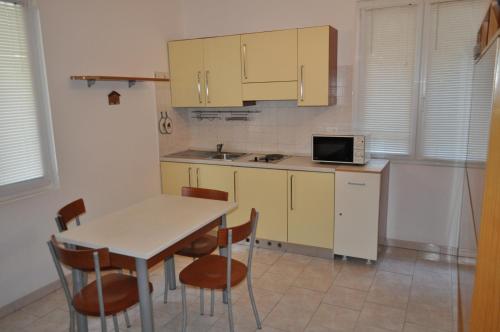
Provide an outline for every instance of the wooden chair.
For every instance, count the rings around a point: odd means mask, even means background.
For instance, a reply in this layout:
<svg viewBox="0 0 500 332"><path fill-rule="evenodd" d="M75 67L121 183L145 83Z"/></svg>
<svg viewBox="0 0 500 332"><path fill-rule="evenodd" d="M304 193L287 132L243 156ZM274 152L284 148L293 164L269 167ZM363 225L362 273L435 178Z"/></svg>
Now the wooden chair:
<svg viewBox="0 0 500 332"><path fill-rule="evenodd" d="M80 216L86 212L85 204L82 198L80 198L66 205L59 210L55 219L59 232L64 231L68 229L67 224L74 220L77 226L81 225L80 224Z"/></svg>
<svg viewBox="0 0 500 332"><path fill-rule="evenodd" d="M258 329L262 328L253 293L251 278L251 270L254 244L258 219L258 214L256 210L252 208L250 219L247 223L235 227L229 228L219 229L218 234L218 245L224 249L223 255L208 255L200 258L189 265L180 272L179 277L181 284L181 288L183 311L183 316L182 331L186 331L187 321L186 285L202 288L211 289L212 296L211 305L211 313L213 316L214 308L214 302L213 297L214 289L219 289L227 292L227 301L230 332L234 332L234 327L231 298L231 288L237 285L246 278L251 303ZM247 265L239 261L232 258L232 244L245 240L251 234L250 247L248 257Z"/></svg>
<svg viewBox="0 0 500 332"><path fill-rule="evenodd" d="M53 235L47 243L56 267L70 310L70 331L75 331L75 313L77 312L83 315L100 317L101 321L101 330L107 332L106 316L112 315L115 331L119 331L116 314L123 311L139 302L139 298L137 280L135 277L118 273L110 273L105 275L101 275L102 268L110 268L110 258L108 248L94 249L71 249L60 245L56 240ZM62 264L75 269L86 271L94 270L96 274L96 280L85 286L76 293L71 294L69 287L62 268ZM149 283L150 293L153 289L151 283Z"/></svg>
<svg viewBox="0 0 500 332"><path fill-rule="evenodd" d="M217 237L209 234L206 234L192 242L190 246L182 249L175 253L182 256L189 257L194 259L208 255L217 249L218 246L217 241ZM228 193L223 191L203 188L187 187L182 187L181 192L182 196L226 201L228 200ZM168 296L168 285L169 283L167 269L167 263L164 264L165 274L165 280L164 303L166 303ZM201 314L204 314L204 292L202 288L200 291L200 310Z"/></svg>
<svg viewBox="0 0 500 332"><path fill-rule="evenodd" d="M80 216L86 213L86 210L83 198L78 199L69 203L60 209L59 210L55 219L59 232L68 230L68 224L74 220L77 227L81 224L80 220ZM128 328L131 326L128 314L125 309L124 314L125 321ZM117 268L111 266L107 267L102 267L101 270L102 271L116 270ZM77 247L73 247L73 249L87 249L85 248ZM85 274L85 284L87 277ZM93 268L89 270L93 272ZM70 320L74 319L73 316Z"/></svg>

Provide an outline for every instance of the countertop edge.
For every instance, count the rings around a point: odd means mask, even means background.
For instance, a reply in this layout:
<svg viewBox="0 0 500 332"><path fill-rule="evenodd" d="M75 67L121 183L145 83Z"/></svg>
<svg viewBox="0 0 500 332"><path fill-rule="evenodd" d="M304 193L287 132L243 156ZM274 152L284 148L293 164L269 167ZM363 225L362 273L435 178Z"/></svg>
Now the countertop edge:
<svg viewBox="0 0 500 332"><path fill-rule="evenodd" d="M160 157L160 162L172 162L214 165L240 167L285 170L319 172L328 173L343 172L350 172L373 173L378 174L382 173L389 163L389 161L384 159L372 159L365 165L359 166L351 165L329 164L319 164L313 163L309 157L293 156L277 163L259 163L247 161L229 161L209 159L184 158L178 157ZM252 157L249 155L244 158ZM310 166L306 164L310 162Z"/></svg>

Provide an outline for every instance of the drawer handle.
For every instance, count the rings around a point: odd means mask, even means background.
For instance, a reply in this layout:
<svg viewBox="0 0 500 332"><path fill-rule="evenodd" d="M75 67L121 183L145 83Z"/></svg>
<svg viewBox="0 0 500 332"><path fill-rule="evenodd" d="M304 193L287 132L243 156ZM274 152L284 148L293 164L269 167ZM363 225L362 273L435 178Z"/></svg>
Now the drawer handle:
<svg viewBox="0 0 500 332"><path fill-rule="evenodd" d="M349 182L348 181L348 185L360 186L364 186L367 184L365 183Z"/></svg>

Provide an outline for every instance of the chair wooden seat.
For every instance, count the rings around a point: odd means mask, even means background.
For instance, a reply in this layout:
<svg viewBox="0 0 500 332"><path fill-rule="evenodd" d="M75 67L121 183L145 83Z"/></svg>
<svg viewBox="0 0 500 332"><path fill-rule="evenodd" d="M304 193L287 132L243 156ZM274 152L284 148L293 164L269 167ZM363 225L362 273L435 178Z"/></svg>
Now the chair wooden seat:
<svg viewBox="0 0 500 332"><path fill-rule="evenodd" d="M208 234L204 234L204 235L192 242L189 247L186 247L177 252L176 254L189 257L198 258L204 256L213 252L217 249L218 245L217 241L217 237Z"/></svg>
<svg viewBox="0 0 500 332"><path fill-rule="evenodd" d="M126 309L139 302L139 298L136 278L128 275L112 273L102 276L104 308L106 316L118 313ZM97 283L94 281L86 286L78 293L73 298L73 307L79 312L89 316L100 316L97 292ZM153 288L151 283L148 284L151 293Z"/></svg>
<svg viewBox="0 0 500 332"><path fill-rule="evenodd" d="M206 289L225 289L227 286L227 258L222 256L214 255L209 255L200 258L189 265L180 272L179 279L183 284ZM238 260L232 259L231 262L232 266L231 271L231 288L244 280L247 274L247 266Z"/></svg>

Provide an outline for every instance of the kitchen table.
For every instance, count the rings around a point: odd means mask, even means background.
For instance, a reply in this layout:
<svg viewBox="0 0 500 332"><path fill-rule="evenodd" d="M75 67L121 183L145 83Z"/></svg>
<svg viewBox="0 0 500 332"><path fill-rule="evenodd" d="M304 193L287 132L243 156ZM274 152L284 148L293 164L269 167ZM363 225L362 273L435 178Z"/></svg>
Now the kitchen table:
<svg viewBox="0 0 500 332"><path fill-rule="evenodd" d="M57 240L70 244L93 248L109 248L110 256L112 265L120 268L136 271L139 293L142 331L154 331L154 323L151 297L148 285L149 281L148 268L166 259L172 260L173 254L180 249L190 244L193 240L217 226L225 227L225 215L236 207L238 203L168 195L159 195L130 206L122 210L99 217L70 230L55 235ZM87 316L77 315L78 332L87 331ZM76 272L74 280L77 289L83 287L83 276L81 272ZM170 274L175 276L172 269Z"/></svg>

